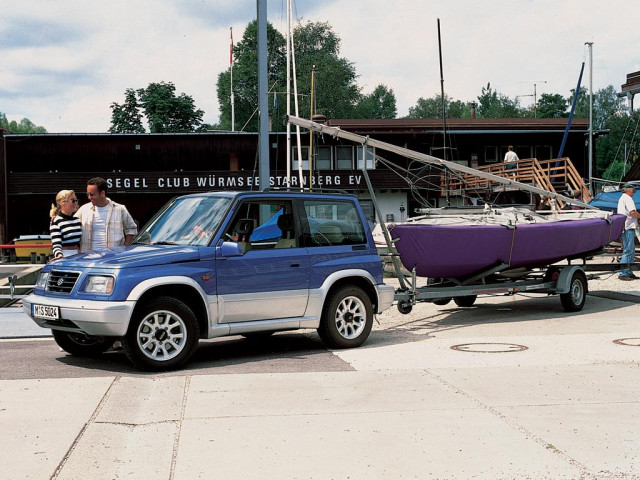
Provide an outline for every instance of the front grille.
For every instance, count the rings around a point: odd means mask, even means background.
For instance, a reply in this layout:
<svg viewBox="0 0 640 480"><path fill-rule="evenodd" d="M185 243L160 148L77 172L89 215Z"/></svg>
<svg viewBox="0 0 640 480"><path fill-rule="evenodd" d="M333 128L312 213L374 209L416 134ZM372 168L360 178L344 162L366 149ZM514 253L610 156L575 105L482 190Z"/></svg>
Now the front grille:
<svg viewBox="0 0 640 480"><path fill-rule="evenodd" d="M52 270L49 277L46 290L52 292L66 294L70 294L72 291L80 275L80 272L73 272Z"/></svg>

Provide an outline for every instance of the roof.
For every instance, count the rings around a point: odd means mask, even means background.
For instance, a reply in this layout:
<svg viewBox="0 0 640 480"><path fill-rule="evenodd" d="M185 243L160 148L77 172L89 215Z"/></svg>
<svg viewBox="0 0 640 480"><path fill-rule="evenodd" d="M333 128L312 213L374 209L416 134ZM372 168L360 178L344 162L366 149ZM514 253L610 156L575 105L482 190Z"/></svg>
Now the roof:
<svg viewBox="0 0 640 480"><path fill-rule="evenodd" d="M567 124L568 118L505 118L491 119L469 118L453 118L447 120L447 130L452 131L474 133L481 133L489 131L497 132L508 131L514 132L533 131L564 131ZM401 119L332 119L327 121L327 126L338 127L355 133L364 132L368 134L387 133L401 134L406 133L442 132L443 126L442 119L415 119L403 118ZM573 118L570 131L588 131L588 118Z"/></svg>

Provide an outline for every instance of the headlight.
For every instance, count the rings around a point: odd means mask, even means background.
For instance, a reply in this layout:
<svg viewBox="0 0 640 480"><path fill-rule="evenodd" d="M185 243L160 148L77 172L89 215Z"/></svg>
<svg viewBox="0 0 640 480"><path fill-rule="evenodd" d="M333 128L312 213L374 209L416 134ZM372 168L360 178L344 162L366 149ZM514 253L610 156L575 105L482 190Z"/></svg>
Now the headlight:
<svg viewBox="0 0 640 480"><path fill-rule="evenodd" d="M36 288L41 289L45 289L47 285L50 272L41 272L36 282L35 287Z"/></svg>
<svg viewBox="0 0 640 480"><path fill-rule="evenodd" d="M111 294L113 290L114 278L110 276L89 276L85 284L84 291L85 293L106 294Z"/></svg>

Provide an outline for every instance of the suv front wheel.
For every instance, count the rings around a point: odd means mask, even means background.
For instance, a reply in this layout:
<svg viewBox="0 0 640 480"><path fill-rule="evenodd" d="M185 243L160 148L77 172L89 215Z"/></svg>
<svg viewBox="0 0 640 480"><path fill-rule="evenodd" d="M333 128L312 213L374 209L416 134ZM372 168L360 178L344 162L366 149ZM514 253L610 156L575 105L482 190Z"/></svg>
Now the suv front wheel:
<svg viewBox="0 0 640 480"><path fill-rule="evenodd" d="M326 301L318 331L320 337L330 348L350 348L357 347L363 344L369 336L373 323L373 310L371 302L368 296L361 288L354 286L345 286L332 293Z"/></svg>
<svg viewBox="0 0 640 480"><path fill-rule="evenodd" d="M182 301L169 297L161 297L149 302L134 314L123 342L123 350L135 367L147 370L166 370L178 367L186 362L196 349L199 337L199 330L196 318L191 309Z"/></svg>

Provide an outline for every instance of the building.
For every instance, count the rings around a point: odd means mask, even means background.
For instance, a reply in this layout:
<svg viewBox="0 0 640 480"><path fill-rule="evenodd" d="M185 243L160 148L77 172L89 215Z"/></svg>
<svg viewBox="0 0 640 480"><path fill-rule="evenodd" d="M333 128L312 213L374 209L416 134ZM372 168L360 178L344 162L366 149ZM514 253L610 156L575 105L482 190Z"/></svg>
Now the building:
<svg viewBox="0 0 640 480"><path fill-rule="evenodd" d="M110 183L109 196L127 207L139 223L145 224L157 210L173 196L201 191L258 189L258 134L242 132L214 132L183 134L12 134L2 130L0 156L0 243L9 242L19 235L48 233L49 210L59 189L73 189L82 200L88 178L101 175ZM441 120L425 119L361 120L328 120L328 125L428 154L474 167L501 162L508 145L513 145L520 158L550 159L557 157L566 125L567 119L470 119L448 119L446 151L443 147L443 125ZM425 199L434 205L443 204L439 172L425 169L423 176L432 187L419 200L412 195L412 188L402 176L400 168L417 168L407 159L355 145L349 145L338 139L315 135L313 142L313 179L309 180L309 132L301 136L305 186L339 189L357 194L372 221L377 220L361 169L365 163L385 220L401 220ZM584 177L588 171L586 140L588 124L586 119L573 119L564 153ZM271 188L283 188L287 186L286 152L286 133L270 133ZM299 184L295 147L293 147L291 186L297 188ZM376 153L400 169L390 169L373 160Z"/></svg>

